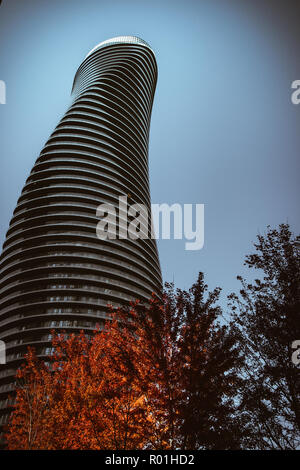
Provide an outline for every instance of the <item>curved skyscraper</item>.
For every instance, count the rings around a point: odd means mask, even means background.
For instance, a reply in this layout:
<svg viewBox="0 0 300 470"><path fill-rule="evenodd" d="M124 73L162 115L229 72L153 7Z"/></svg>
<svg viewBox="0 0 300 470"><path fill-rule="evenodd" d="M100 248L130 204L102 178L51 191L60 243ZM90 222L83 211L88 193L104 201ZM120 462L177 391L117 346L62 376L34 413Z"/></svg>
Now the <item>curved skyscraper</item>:
<svg viewBox="0 0 300 470"><path fill-rule="evenodd" d="M34 346L41 357L47 357L51 347L51 330L93 331L95 324L105 321L108 303L123 305L136 298L146 301L152 293L161 291L161 274L155 239L122 239L100 240L96 235L96 226L99 221L95 210L102 203L118 206L118 197L127 197L128 204L141 203L150 211L150 201L148 171L148 143L151 112L157 77L157 67L154 53L146 42L136 37L124 36L102 42L87 55L76 73L72 93L73 101L39 155L20 196L9 227L1 256L0 310L0 339L6 343L7 365L0 365L0 425L5 422L8 411L8 396L14 388L15 373L29 345Z"/></svg>

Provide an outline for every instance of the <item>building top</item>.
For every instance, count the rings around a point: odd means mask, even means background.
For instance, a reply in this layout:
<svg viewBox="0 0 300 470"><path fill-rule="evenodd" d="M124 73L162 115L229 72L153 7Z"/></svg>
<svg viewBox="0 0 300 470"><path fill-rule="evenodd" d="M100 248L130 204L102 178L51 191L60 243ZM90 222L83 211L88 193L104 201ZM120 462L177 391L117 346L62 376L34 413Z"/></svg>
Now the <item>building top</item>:
<svg viewBox="0 0 300 470"><path fill-rule="evenodd" d="M115 37L104 41L95 46L87 55L86 58L91 55L91 54L97 50L107 46L109 45L121 43L134 44L142 45L148 48L153 52L150 46L147 42L140 38L135 36L118 36L120 37Z"/></svg>

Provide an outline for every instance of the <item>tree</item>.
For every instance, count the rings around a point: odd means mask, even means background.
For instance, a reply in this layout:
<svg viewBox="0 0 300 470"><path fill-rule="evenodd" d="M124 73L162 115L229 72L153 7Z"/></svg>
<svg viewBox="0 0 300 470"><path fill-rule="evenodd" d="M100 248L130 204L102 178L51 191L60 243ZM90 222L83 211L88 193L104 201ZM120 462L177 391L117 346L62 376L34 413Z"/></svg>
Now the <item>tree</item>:
<svg viewBox="0 0 300 470"><path fill-rule="evenodd" d="M47 443L49 435L48 408L48 401L47 392L50 384L49 383L48 369L43 362L38 360L33 349L29 348L28 354L26 356L26 361L17 372L16 377L18 382L17 399L17 412L14 412L11 417L11 423L8 436L9 442L9 448L24 449L32 449L39 448L41 444L47 447Z"/></svg>
<svg viewBox="0 0 300 470"><path fill-rule="evenodd" d="M129 314L123 312L124 325L133 327L148 355L150 367L156 374L150 386L147 397L148 409L155 424L155 431L149 443L151 448L186 449L239 449L243 433L242 424L236 412L236 398L240 380L238 372L243 362L231 325L227 326L219 324L222 312L216 304L219 299L220 287L209 293L203 273L199 273L198 279L188 292L180 289L175 290L173 284L167 284L162 303L154 297L147 308L138 304Z"/></svg>
<svg viewBox="0 0 300 470"><path fill-rule="evenodd" d="M239 449L242 433L241 424L235 408L235 399L239 383L238 370L242 363L242 358L236 344L236 339L230 327L222 326L217 322L222 313L220 307L216 306L220 293L219 287L210 293L201 272L197 280L188 293L179 291L178 302L184 311L184 320L179 342L179 348L183 361L180 380L181 386L185 391L181 408L182 419L180 429L182 436L182 447L188 449Z"/></svg>
<svg viewBox="0 0 300 470"><path fill-rule="evenodd" d="M6 437L9 449L113 449L119 450L138 449L144 446L151 428L148 418L145 397L147 386L143 383L144 369L147 365L146 360L139 364L139 376L132 364L132 358L138 343L127 330L121 332L118 322L113 319L105 331L96 331L92 338L86 337L82 331L80 335L54 335L53 344L55 351L48 364L39 361L31 350L27 356L27 361L18 372L18 377L21 382L17 390L15 409L12 414L10 426ZM32 436L32 427L35 432Z"/></svg>
<svg viewBox="0 0 300 470"><path fill-rule="evenodd" d="M7 435L8 448L13 449L172 449L204 449L238 448L241 436L238 417L235 412L235 397L239 379L236 371L241 359L231 329L217 323L222 310L215 305L219 297L220 289L209 292L201 272L197 281L188 292L180 290L175 291L174 286L168 284L162 299L154 295L145 306L136 301L127 308L111 309L111 320L107 322L104 330L97 330L89 339L83 332L79 335L54 335L53 343L54 353L47 363L40 363L31 350L27 357L27 361L18 373L19 379L26 383L17 389L17 399ZM32 438L30 430L32 426L36 431Z"/></svg>
<svg viewBox="0 0 300 470"><path fill-rule="evenodd" d="M229 297L240 347L244 352L246 360L242 375L245 379L241 391L240 409L247 423L248 438L245 445L251 448L264 449L297 449L300 444L300 392L299 369L292 361L292 341L300 339L300 292L299 288L300 274L300 260L298 242L292 235L287 224L281 224L278 229L268 228L266 235L259 235L255 253L246 257L245 265L260 271L263 276L249 284L242 277L238 277L242 285L240 295L232 294Z"/></svg>

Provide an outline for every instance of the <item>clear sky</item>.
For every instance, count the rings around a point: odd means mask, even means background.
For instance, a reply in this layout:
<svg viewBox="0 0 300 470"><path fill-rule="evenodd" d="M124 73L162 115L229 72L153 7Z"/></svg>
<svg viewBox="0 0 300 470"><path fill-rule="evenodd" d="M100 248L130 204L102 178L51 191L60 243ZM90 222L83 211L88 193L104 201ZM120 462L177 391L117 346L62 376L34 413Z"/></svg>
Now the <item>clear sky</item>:
<svg viewBox="0 0 300 470"><path fill-rule="evenodd" d="M149 157L152 203L205 203L205 245L201 251L184 251L184 241L159 241L159 250L164 280L173 281L179 287L188 288L201 270L206 274L209 287L222 286L224 295L237 288L236 274L244 273L243 260L258 232L264 232L268 224L273 226L288 221L295 233L299 233L299 190L300 106L291 104L291 83L300 77L299 47L300 37L298 1L242 0L147 0L25 0L4 0L0 8L0 79L7 83L7 104L0 106L1 192L1 220L0 241L3 242L11 215L26 179L45 142L67 108L74 74L86 54L98 43L114 36L135 35L147 41L156 53L159 75L152 116Z"/></svg>

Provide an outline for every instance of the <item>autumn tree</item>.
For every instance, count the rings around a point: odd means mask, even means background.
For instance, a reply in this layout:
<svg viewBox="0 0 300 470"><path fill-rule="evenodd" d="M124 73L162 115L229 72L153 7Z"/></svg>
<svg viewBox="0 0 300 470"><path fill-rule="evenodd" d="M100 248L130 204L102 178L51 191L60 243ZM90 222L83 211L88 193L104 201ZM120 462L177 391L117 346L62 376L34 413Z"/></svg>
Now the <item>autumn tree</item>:
<svg viewBox="0 0 300 470"><path fill-rule="evenodd" d="M48 373L48 367L36 357L33 349L30 348L25 358L26 362L22 366L17 372L16 379L18 383L16 412L12 413L8 437L9 444L9 448L24 449L31 450L37 448L48 448L50 433L48 427L48 419L49 415L48 402L48 391L51 384L51 378Z"/></svg>
<svg viewBox="0 0 300 470"><path fill-rule="evenodd" d="M235 335L232 328L220 323L222 310L217 304L220 293L219 287L210 292L204 281L204 274L200 272L197 281L189 291L175 290L173 284L167 284L162 303L155 296L150 302L150 306L146 307L138 304L127 313L123 311L123 330L132 329L141 342L143 356L138 359L138 363L147 359L154 380L150 382L147 395L148 411L155 424L152 430L152 436L148 444L151 448L186 449L238 449L243 435L242 422L237 414L236 403L237 392L240 385L239 371L244 359L237 345Z"/></svg>
<svg viewBox="0 0 300 470"><path fill-rule="evenodd" d="M300 384L299 367L292 362L293 342L300 339L300 264L299 247L287 224L281 224L278 229L268 228L266 235L259 235L255 244L255 252L246 257L245 265L261 274L253 282L249 283L239 276L242 286L239 295L231 294L230 300L235 328L239 341L240 348L244 353L246 360L242 375L245 379L241 391L240 413L244 415L247 423L248 440L244 443L248 448L265 449L295 449L300 447Z"/></svg>
<svg viewBox="0 0 300 470"><path fill-rule="evenodd" d="M146 375L144 369L147 365L147 361L142 361L137 367L131 363L139 343L128 331L120 330L119 322L112 319L105 331L98 331L90 338L83 334L67 336L63 335L54 336L53 345L55 352L46 365L37 359L32 351L28 353L27 361L17 374L21 385L17 388L16 403L7 435L8 449L114 449L118 450L143 448L149 437L151 430L151 420L147 420L147 405L145 399L147 387L143 381ZM32 437L31 428L35 429Z"/></svg>
<svg viewBox="0 0 300 470"><path fill-rule="evenodd" d="M42 363L30 352L24 365L18 373L18 378L26 383L17 389L17 400L7 435L8 448L13 449L170 449L234 449L240 446L240 426L235 410L235 397L239 379L236 371L241 359L230 327L219 324L221 310L217 305L220 289L209 292L201 272L197 281L188 292L174 289L173 285L168 285L162 299L154 295L145 306L137 301L127 308L111 310L111 320L107 322L104 330L98 330L89 338L82 333L76 336L54 335L53 343L54 353L47 363ZM29 437L30 428L35 430L34 435Z"/></svg>

